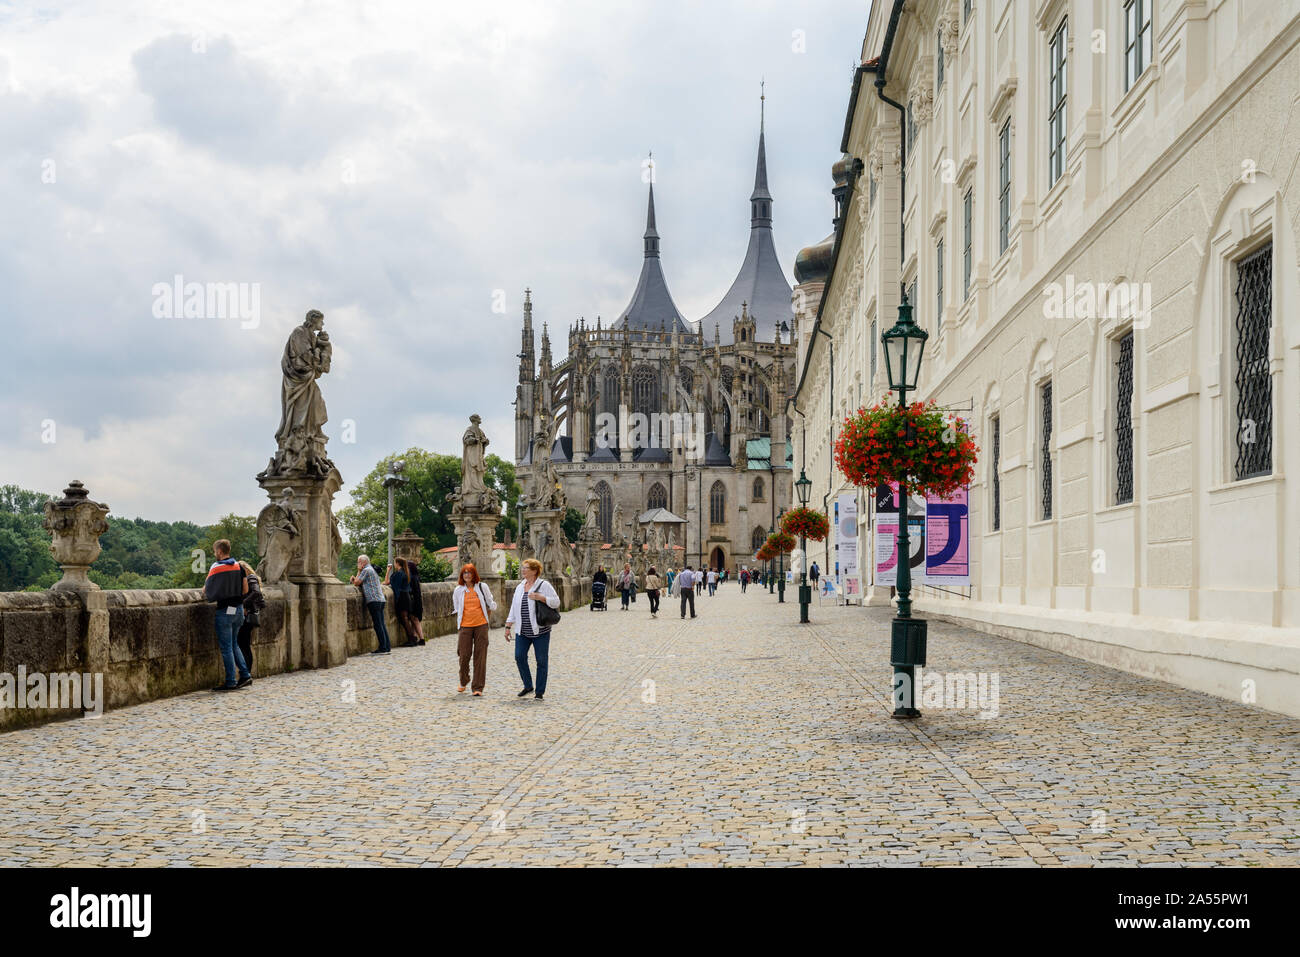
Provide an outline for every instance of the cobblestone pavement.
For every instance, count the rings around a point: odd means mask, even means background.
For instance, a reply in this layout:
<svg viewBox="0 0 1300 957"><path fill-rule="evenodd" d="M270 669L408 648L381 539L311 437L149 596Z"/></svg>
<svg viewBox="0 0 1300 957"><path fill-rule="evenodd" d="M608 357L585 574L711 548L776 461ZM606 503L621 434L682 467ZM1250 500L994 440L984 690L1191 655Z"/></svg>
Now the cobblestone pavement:
<svg viewBox="0 0 1300 957"><path fill-rule="evenodd" d="M998 715L983 719L972 708L927 708L919 722L889 718L888 613L814 604L812 626L797 625L797 605L733 583L698 601L700 618L681 621L671 600L653 621L643 598L630 612L569 612L555 632L547 701L520 699L511 646L492 632L486 696L457 695L453 637L384 657L359 657L336 669L270 677L235 695L197 693L80 720L0 735L0 865L605 864L713 865L722 864L1300 864L1300 722L932 621L929 668L999 675Z"/></svg>

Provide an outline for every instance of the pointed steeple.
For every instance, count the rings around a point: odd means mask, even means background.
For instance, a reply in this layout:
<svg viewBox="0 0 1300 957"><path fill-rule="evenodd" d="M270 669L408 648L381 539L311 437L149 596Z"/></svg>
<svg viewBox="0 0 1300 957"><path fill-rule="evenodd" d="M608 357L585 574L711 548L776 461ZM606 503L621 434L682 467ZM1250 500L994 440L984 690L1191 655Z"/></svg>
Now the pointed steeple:
<svg viewBox="0 0 1300 957"><path fill-rule="evenodd" d="M652 331L665 321L680 325L685 329L684 318L675 305L668 291L660 260L659 236L656 227L653 187L652 181L648 191L647 222L644 237L644 259L638 284L630 302L614 325L619 328Z"/></svg>
<svg viewBox="0 0 1300 957"><path fill-rule="evenodd" d="M647 224L644 236L644 258L659 258L659 235L656 231L653 186L653 182L649 186L647 218Z"/></svg>
<svg viewBox="0 0 1300 957"><path fill-rule="evenodd" d="M760 131L754 188L750 198L751 206L751 228L770 227L772 222L771 212L772 198L768 188L765 146L765 91L760 98Z"/></svg>

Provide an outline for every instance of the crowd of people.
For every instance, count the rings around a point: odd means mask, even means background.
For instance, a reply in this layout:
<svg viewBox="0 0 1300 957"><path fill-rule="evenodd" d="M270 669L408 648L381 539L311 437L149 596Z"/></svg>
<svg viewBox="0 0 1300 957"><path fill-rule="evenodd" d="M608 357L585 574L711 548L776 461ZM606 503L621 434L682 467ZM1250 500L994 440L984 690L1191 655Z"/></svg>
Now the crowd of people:
<svg viewBox="0 0 1300 957"><path fill-rule="evenodd" d="M214 691L229 692L250 686L253 680L252 635L265 604L258 575L248 563L232 558L230 542L223 539L214 543L215 558L205 581L205 597L215 605L214 627L226 678ZM518 696L544 700L548 676L551 627L559 618L560 597L553 585L541 576L542 564L531 557L520 564L521 577L511 597L505 623L505 640L514 644L516 664L523 687ZM387 625L385 585L392 592L395 618L404 633L403 648L426 645L422 622L424 611L418 563L398 557L382 576L364 553L357 558L357 572L349 581L358 588L377 639L372 655L391 655L392 641ZM485 689L490 622L498 604L473 563L461 566L452 598L457 628L458 694L470 690L474 697L482 696ZM662 575L651 565L641 580L627 561L612 582L619 594L621 611L631 611L640 591L647 597L651 619L658 619L662 594L678 598L681 620L697 618L696 596L715 596L720 585L729 579L728 571L709 567L667 568ZM742 593L752 584L766 585L765 571L741 567L738 577ZM593 585L610 588L610 573L601 565L593 575ZM818 574L815 563L810 572L815 585ZM535 678L529 660L530 651L536 667Z"/></svg>

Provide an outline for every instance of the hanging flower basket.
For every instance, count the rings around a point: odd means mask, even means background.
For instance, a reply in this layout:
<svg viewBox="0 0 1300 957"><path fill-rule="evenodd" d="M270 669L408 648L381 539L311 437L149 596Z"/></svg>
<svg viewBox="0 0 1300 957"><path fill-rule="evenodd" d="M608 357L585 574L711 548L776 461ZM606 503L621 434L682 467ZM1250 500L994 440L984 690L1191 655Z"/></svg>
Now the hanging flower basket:
<svg viewBox="0 0 1300 957"><path fill-rule="evenodd" d="M758 551L755 556L755 559L760 563L765 563L773 559L775 556L765 543Z"/></svg>
<svg viewBox="0 0 1300 957"><path fill-rule="evenodd" d="M906 492L931 497L946 498L971 482L978 449L969 433L969 425L959 417L948 418L934 403L914 403L901 409L887 397L874 407L860 409L845 419L835 444L835 459L838 467L853 484L871 488L897 481L906 475Z"/></svg>
<svg viewBox="0 0 1300 957"><path fill-rule="evenodd" d="M796 542L793 536L784 532L775 532L768 536L766 547L773 555L786 554L792 551L796 546Z"/></svg>
<svg viewBox="0 0 1300 957"><path fill-rule="evenodd" d="M805 506L801 506L785 513L781 520L781 532L796 537L802 536L812 541L819 542L823 541L829 533L829 521L825 514Z"/></svg>

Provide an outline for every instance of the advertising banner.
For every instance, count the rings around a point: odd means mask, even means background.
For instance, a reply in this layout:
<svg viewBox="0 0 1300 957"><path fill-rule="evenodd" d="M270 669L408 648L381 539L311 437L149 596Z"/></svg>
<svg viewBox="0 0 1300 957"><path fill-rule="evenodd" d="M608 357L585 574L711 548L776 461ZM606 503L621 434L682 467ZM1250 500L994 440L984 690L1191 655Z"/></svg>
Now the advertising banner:
<svg viewBox="0 0 1300 957"><path fill-rule="evenodd" d="M845 492L838 495L835 500L836 570L837 581L844 590L844 595L849 596L849 580L852 580L853 594L860 597L858 562L858 513L856 492Z"/></svg>
<svg viewBox="0 0 1300 957"><path fill-rule="evenodd" d="M899 512L897 482L886 486L879 486L876 495L876 519L874 531L875 562L875 583L879 585L895 586L897 582L897 543ZM913 581L918 582L922 573L925 556L926 502L918 496L909 496L908 510L910 566L913 572Z"/></svg>
<svg viewBox="0 0 1300 957"><path fill-rule="evenodd" d="M926 499L926 531L924 584L965 587L970 585L968 489L962 488L947 499Z"/></svg>

